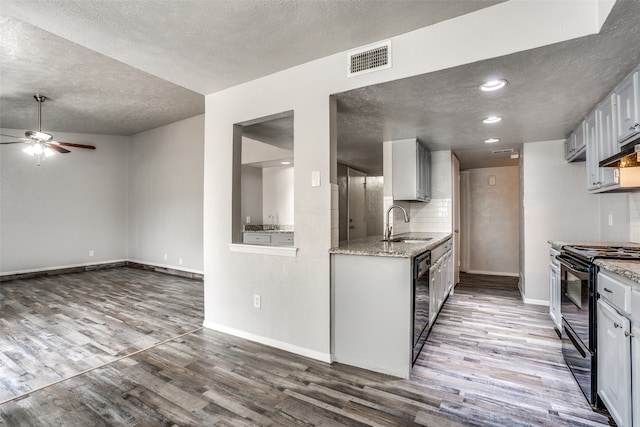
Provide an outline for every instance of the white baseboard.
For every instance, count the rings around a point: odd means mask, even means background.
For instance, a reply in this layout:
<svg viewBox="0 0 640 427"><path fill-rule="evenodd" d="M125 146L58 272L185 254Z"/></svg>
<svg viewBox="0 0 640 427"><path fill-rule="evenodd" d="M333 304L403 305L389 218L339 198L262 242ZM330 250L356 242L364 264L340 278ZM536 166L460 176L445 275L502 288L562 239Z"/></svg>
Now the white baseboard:
<svg viewBox="0 0 640 427"><path fill-rule="evenodd" d="M18 270L6 272L0 272L0 277L22 274L26 274L43 272L69 269L74 268L80 268L130 262L144 265L196 274L204 275L204 271L186 268L182 266L176 266L165 264L155 263L133 259L121 259L117 260L107 260L103 261L73 264L68 265L44 267L31 269Z"/></svg>
<svg viewBox="0 0 640 427"><path fill-rule="evenodd" d="M205 320L203 323L204 328L210 329L230 335L245 339L276 348L292 353L327 363L332 363L331 353L324 353L297 346L292 344L254 334Z"/></svg>
<svg viewBox="0 0 640 427"><path fill-rule="evenodd" d="M498 276L519 277L519 273L502 272L486 271L470 270L465 273L471 274L490 275Z"/></svg>
<svg viewBox="0 0 640 427"><path fill-rule="evenodd" d="M168 269L204 275L204 271L200 270L185 268L182 266L178 266L166 264L149 262L135 259L127 259L126 261L140 264L145 265Z"/></svg>
<svg viewBox="0 0 640 427"><path fill-rule="evenodd" d="M127 259L120 259L118 260L107 260L103 261L73 264L68 265L56 266L45 267L29 269L11 271L5 272L0 272L0 276L7 276L19 274L23 274L36 273L44 271L49 271L62 270L72 268L81 268L91 266L98 266L102 265L120 263L127 262Z"/></svg>
<svg viewBox="0 0 640 427"><path fill-rule="evenodd" d="M525 304L539 305L544 306L549 306L549 301L547 300L543 300L526 298L523 294L522 297L522 299Z"/></svg>

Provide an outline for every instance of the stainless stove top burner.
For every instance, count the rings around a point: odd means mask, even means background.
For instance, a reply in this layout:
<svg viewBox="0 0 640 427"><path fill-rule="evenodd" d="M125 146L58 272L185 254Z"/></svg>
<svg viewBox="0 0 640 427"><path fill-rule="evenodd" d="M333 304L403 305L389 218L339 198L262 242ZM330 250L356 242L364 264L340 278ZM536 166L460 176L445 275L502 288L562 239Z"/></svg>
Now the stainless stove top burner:
<svg viewBox="0 0 640 427"><path fill-rule="evenodd" d="M592 261L599 258L620 259L636 259L640 260L640 247L618 246L592 246L568 246L564 247L565 251L584 260Z"/></svg>

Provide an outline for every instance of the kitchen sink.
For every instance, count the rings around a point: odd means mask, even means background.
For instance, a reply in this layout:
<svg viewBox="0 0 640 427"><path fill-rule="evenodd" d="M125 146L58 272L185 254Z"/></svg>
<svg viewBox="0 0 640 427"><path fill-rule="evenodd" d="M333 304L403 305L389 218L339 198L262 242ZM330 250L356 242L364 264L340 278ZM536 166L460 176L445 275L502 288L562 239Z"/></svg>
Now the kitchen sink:
<svg viewBox="0 0 640 427"><path fill-rule="evenodd" d="M426 243L433 238L418 239L404 238L395 238L391 239L385 239L381 240L382 242L401 243L413 243L415 244Z"/></svg>

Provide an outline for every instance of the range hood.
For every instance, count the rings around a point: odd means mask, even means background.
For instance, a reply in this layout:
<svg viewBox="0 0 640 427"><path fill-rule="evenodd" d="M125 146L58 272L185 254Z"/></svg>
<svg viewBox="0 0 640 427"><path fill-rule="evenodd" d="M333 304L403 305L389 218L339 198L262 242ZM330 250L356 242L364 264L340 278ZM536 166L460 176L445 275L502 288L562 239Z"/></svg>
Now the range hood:
<svg viewBox="0 0 640 427"><path fill-rule="evenodd" d="M617 154L599 162L599 167L614 167L619 168L640 167L640 134L637 134L632 140L621 147L621 151Z"/></svg>

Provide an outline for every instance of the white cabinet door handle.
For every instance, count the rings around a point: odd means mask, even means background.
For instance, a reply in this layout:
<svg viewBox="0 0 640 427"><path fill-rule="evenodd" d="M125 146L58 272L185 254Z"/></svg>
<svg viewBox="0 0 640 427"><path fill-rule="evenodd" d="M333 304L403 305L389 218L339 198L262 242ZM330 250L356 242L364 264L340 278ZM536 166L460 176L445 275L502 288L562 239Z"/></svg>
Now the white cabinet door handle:
<svg viewBox="0 0 640 427"><path fill-rule="evenodd" d="M614 328L622 328L622 325L618 324L619 323L614 323Z"/></svg>
<svg viewBox="0 0 640 427"><path fill-rule="evenodd" d="M626 331L624 333L626 338L627 337L634 337L634 334L632 333L630 333Z"/></svg>
<svg viewBox="0 0 640 427"><path fill-rule="evenodd" d="M605 291L609 293L613 293L614 292L609 289L605 287L604 290Z"/></svg>

